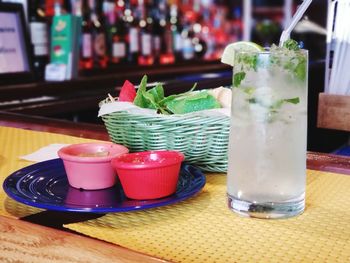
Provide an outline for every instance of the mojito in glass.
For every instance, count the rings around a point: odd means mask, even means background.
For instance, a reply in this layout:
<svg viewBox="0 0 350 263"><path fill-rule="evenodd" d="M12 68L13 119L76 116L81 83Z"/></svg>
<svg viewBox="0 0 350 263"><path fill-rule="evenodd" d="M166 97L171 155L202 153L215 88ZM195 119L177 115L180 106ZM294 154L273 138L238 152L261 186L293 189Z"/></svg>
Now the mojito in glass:
<svg viewBox="0 0 350 263"><path fill-rule="evenodd" d="M267 51L255 52L235 52L233 74L233 91L229 148L229 163L227 181L228 204L231 209L242 215L261 218L283 218L293 216L304 212L305 202L307 130L307 108L308 52L295 47L290 49L275 46Z"/></svg>

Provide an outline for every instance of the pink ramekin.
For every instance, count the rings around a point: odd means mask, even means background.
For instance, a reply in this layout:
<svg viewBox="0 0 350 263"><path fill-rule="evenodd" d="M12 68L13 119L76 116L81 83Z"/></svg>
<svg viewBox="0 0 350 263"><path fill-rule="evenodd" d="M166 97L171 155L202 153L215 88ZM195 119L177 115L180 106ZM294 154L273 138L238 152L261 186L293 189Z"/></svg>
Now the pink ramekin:
<svg viewBox="0 0 350 263"><path fill-rule="evenodd" d="M72 187L90 190L102 189L112 187L117 181L116 173L111 164L112 159L118 156L129 152L127 148L121 145L106 142L93 142L89 143L74 144L61 148L58 152L59 156L63 161L69 183ZM108 155L104 156L79 156L82 155L90 155L99 152L108 152Z"/></svg>

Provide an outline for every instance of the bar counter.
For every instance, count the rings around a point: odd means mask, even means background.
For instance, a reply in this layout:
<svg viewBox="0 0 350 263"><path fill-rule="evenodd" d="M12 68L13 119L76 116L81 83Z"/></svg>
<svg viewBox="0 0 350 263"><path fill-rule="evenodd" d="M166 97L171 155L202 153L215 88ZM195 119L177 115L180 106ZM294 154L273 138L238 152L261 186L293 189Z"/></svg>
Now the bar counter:
<svg viewBox="0 0 350 263"><path fill-rule="evenodd" d="M326 211L314 219L313 211L321 211L319 206L330 207L321 195L328 196L332 193L318 193L323 188L314 188L319 178L324 178L325 189L333 187L333 193L340 192L344 203L350 201L350 193L344 189L350 178L350 158L322 153L308 152L307 158L308 176L308 187L314 193L307 202L306 213L293 219L281 220L261 220L241 218L232 213L225 207L213 213L211 207L226 197L217 195L217 188L223 189L224 174L207 174L207 187L195 197L174 205L142 211L102 215L104 214L60 212L35 209L19 204L26 212L20 211L14 212L17 203L7 197L2 203L3 211L0 221L0 262L103 262L107 261L118 262L200 262L204 260L208 262L281 262L282 258L284 262L350 262L350 215L346 206L342 203L332 211ZM19 135L28 133L29 139L33 131L38 138L43 131L43 138L47 135L53 138L66 135L65 142L79 142L87 139L108 140L108 136L104 126L69 122L5 112L0 112L0 130L5 131L0 138L2 143L7 145L5 135L11 136L11 132ZM216 232L230 224L230 219L238 225L237 236L225 236L213 241ZM159 233L157 227L150 223L151 218L174 239L159 236L160 247L154 247L150 236ZM180 236L186 228L194 230L205 229L200 233L209 232L204 236L188 233L188 236ZM215 226L215 218L223 218L222 212L230 216ZM8 160L7 156L1 156L1 161L4 166L14 160ZM221 246L228 242L231 249L222 251ZM257 230L250 239L245 239L248 232ZM276 241L279 246L274 249L270 240ZM183 248L183 244L191 243L193 238L194 243L189 247ZM13 147L21 147L17 141L12 142ZM145 226L138 228L138 223L146 222ZM335 222L321 221L327 217ZM286 250L278 251L284 243ZM3 180L10 174L1 174ZM208 221L200 218L208 215ZM129 244L131 236L136 239ZM195 215L199 218L190 218L189 215ZM293 243L299 236L301 241ZM344 186L334 185L336 181ZM323 245L330 244L329 250ZM337 179L332 184L332 176ZM144 237L144 245L139 242ZM3 149L2 152L7 152L11 149ZM305 248L298 248L302 243ZM15 150L23 152L24 148ZM340 222L344 223L337 228ZM207 247L206 251L201 249ZM248 242L246 246L243 242Z"/></svg>

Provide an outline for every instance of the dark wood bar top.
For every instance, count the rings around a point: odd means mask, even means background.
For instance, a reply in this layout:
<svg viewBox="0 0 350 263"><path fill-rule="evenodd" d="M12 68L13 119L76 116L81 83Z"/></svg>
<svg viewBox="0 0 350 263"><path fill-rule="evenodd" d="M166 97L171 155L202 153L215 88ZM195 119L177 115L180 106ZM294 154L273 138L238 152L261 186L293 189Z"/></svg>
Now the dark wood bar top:
<svg viewBox="0 0 350 263"><path fill-rule="evenodd" d="M104 126L102 125L84 123L80 123L63 120L53 119L44 117L27 115L15 113L0 111L0 126L12 127L24 129L63 134L79 137L92 139L105 140L109 139L107 132Z"/></svg>

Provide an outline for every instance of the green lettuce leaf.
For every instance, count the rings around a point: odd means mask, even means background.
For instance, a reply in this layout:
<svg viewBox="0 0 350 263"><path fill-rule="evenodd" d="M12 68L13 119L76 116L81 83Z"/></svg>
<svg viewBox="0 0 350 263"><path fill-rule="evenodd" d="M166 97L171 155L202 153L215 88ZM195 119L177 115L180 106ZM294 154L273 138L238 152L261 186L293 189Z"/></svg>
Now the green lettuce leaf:
<svg viewBox="0 0 350 263"><path fill-rule="evenodd" d="M133 102L136 106L138 106L142 108L148 108L148 103L145 98L144 95L145 91L146 93L147 79L147 75L144 75L142 79L140 84L138 88L136 96Z"/></svg>
<svg viewBox="0 0 350 263"><path fill-rule="evenodd" d="M197 83L194 84L192 88L188 91L180 94L172 95L164 97L164 88L160 83L151 89L147 90L147 76L145 75L142 79L137 92L136 96L134 100L134 104L142 108L154 109L158 112L164 114L181 114L200 110L216 108L220 108L221 106L219 102L212 96L206 91L194 92L193 91L196 87Z"/></svg>
<svg viewBox="0 0 350 263"><path fill-rule="evenodd" d="M188 94L187 96L183 96L175 98L172 100L168 101L165 105L167 110L174 114L182 114L197 111L208 109L221 108L221 106L219 102L211 95L206 91L202 91L198 92L192 92L192 94Z"/></svg>

